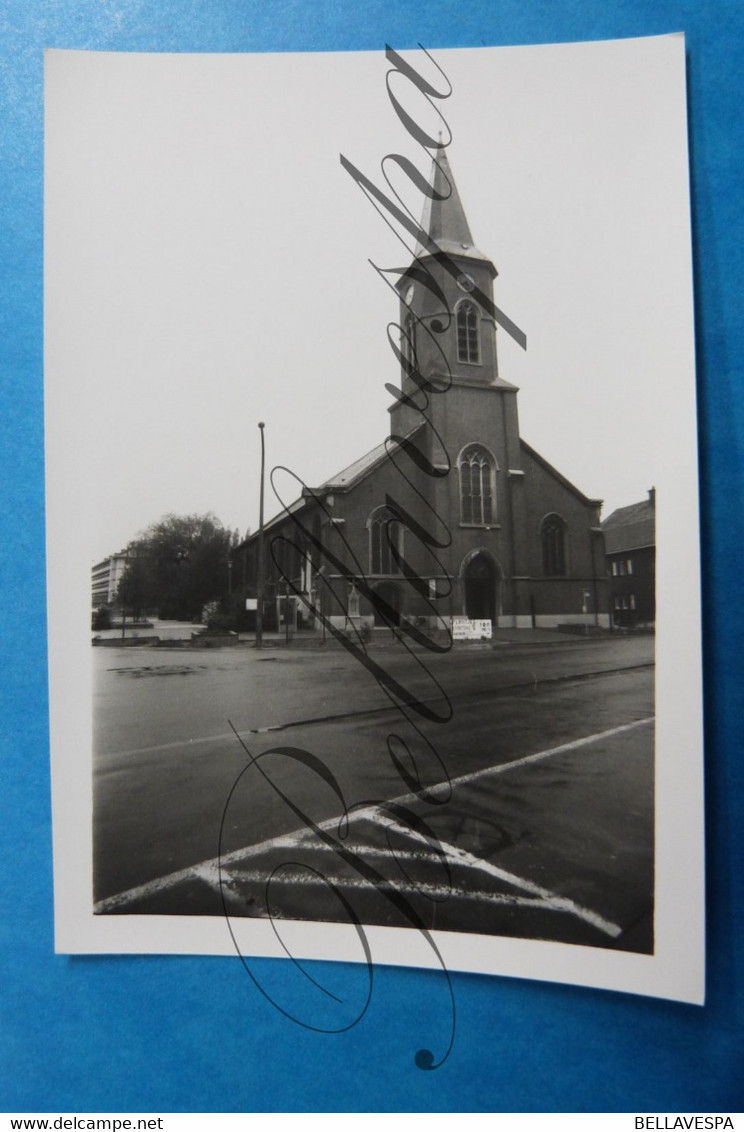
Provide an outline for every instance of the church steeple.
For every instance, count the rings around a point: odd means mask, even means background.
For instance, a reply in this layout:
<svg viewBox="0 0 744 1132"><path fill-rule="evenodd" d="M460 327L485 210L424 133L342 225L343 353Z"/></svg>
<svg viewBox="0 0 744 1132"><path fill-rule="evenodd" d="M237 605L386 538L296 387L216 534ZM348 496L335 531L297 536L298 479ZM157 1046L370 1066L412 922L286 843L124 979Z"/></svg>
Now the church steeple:
<svg viewBox="0 0 744 1132"><path fill-rule="evenodd" d="M477 259L490 265L493 278L498 273L488 258L475 247L469 225L451 169L445 148L440 145L433 159L432 170L429 183L431 196L426 200L420 226L438 246L441 250L449 255ZM419 244L416 250L417 259L431 253L430 249Z"/></svg>
<svg viewBox="0 0 744 1132"><path fill-rule="evenodd" d="M444 146L440 145L435 154L421 225L428 238L421 237L412 264L399 278L402 384L403 393L410 394L415 384L410 374L446 376L453 384L486 387L501 385L498 374L493 296L493 284L497 271L490 259L476 247Z"/></svg>
<svg viewBox="0 0 744 1132"><path fill-rule="evenodd" d="M390 407L390 436L410 438L438 473L449 466L454 474L428 480L425 492L433 514L448 517L447 525L461 533L477 527L489 532L501 529L501 524L511 520L511 497L506 495L507 476L518 476L522 465L515 386L499 376L497 360L497 309L492 298L496 270L489 257L476 247L445 148L440 144L435 155L421 225L423 233L412 262L398 279L401 378L400 393ZM464 533L459 534L459 563L472 545ZM427 423L413 440L414 430ZM498 535L492 540L498 551Z"/></svg>

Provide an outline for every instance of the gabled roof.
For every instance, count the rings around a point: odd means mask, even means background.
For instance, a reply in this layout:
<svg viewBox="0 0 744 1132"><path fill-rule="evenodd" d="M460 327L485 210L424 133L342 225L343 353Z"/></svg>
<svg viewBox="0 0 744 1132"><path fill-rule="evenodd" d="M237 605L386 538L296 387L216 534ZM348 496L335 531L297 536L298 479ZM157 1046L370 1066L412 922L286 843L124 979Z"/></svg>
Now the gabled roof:
<svg viewBox="0 0 744 1132"><path fill-rule="evenodd" d="M329 493L335 491L347 491L354 487L388 458L390 454L400 447L397 441L389 438L328 480L318 488L313 489L313 494ZM406 441L411 439L425 426L423 421L403 437Z"/></svg>
<svg viewBox="0 0 744 1132"><path fill-rule="evenodd" d="M601 524L605 537L605 551L609 554L655 545L655 504L649 499L617 509Z"/></svg>
<svg viewBox="0 0 744 1132"><path fill-rule="evenodd" d="M264 523L264 532L275 527L289 516L311 503L314 497L323 496L335 492L345 492L350 490L370 474L402 446L395 440L389 438L316 488L305 488L301 497L295 500L281 512ZM407 442L420 432L426 422L421 422L403 438ZM251 533L240 545L245 545L256 540L258 531Z"/></svg>
<svg viewBox="0 0 744 1132"><path fill-rule="evenodd" d="M284 508L284 510L267 521L265 521L263 527L264 533L275 527L289 516L300 510L306 505L307 501L304 497L300 497ZM244 540L239 545L237 549L256 541L259 534L259 529L248 534Z"/></svg>
<svg viewBox="0 0 744 1132"><path fill-rule="evenodd" d="M597 506L601 506L603 500L589 498L574 485L524 440L520 437L520 445L527 455L537 462L546 471L579 499L583 503L587 505Z"/></svg>

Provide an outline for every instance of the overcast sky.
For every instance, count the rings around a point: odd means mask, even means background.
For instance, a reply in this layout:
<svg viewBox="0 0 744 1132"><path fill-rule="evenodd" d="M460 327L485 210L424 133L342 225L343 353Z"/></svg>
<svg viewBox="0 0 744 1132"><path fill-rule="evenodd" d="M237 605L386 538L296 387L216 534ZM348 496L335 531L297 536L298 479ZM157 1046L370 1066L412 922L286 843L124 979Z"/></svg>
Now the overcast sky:
<svg viewBox="0 0 744 1132"><path fill-rule="evenodd" d="M53 52L47 58L46 353L49 502L66 520L86 563L115 552L162 514L212 511L229 527L257 527L260 419L266 422L267 462L287 465L311 486L321 482L385 438L388 427L386 382L399 380L385 325L397 317L397 303L367 260L386 268L407 264L409 255L338 162L341 152L379 185L384 154L405 153L428 176L431 159L413 142L394 111L384 83L388 65L380 53L309 55L160 56ZM448 153L475 242L498 266L494 300L528 336L526 353L500 331L500 374L518 386L521 435L587 495L605 499L604 515L673 477L681 384L691 385L692 334L682 51L679 38L612 43L435 52L454 92L439 104L453 139ZM436 133L434 115L420 98L405 103L424 127ZM444 82L419 51L406 57L441 89ZM414 191L407 198L418 216L423 202Z"/></svg>

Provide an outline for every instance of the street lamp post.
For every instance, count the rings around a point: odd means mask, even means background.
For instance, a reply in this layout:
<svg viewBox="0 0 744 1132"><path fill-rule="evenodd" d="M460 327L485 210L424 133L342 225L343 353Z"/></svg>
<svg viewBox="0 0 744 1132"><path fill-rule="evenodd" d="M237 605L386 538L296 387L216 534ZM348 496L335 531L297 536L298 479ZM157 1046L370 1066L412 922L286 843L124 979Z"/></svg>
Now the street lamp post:
<svg viewBox="0 0 744 1132"><path fill-rule="evenodd" d="M256 623L255 648L262 649L263 623L264 558L264 485L265 463L264 422L259 422L258 426L260 431L261 439L260 499L259 504L259 526L257 548L256 590L257 594Z"/></svg>

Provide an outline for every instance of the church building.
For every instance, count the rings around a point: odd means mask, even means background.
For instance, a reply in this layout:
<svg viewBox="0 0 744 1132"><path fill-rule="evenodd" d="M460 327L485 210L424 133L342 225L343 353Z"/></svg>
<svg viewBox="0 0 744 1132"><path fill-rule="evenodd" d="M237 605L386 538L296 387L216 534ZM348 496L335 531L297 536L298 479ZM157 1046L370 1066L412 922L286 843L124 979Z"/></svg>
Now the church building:
<svg viewBox="0 0 744 1132"><path fill-rule="evenodd" d="M391 396L389 436L380 445L318 487L302 487L299 498L236 549L233 576L249 597L263 591L263 624L268 627L283 626L286 615L300 627L398 626L416 640L461 618L511 628L608 625L608 597L600 500L586 497L519 436L516 387L500 377L497 356L497 313L493 297L495 265L474 243L444 148L436 153L416 258L399 277L400 378L385 385ZM259 542L263 544L263 579L257 576Z"/></svg>

